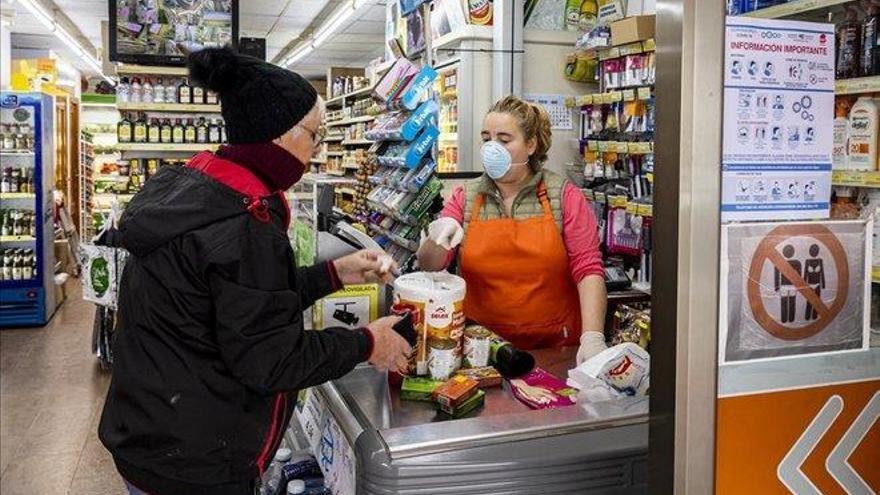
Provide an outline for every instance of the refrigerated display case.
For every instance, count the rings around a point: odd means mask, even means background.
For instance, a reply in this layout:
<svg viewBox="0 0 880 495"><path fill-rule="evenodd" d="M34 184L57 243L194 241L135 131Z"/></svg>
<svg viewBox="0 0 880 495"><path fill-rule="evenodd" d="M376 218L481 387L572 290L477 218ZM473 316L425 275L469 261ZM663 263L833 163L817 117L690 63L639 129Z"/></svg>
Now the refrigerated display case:
<svg viewBox="0 0 880 495"><path fill-rule="evenodd" d="M2 173L2 236L0 240L0 252L2 256L2 279L0 283L0 327L45 325L56 310L54 279L55 274L53 196L55 148L53 123L54 101L52 96L39 93L0 92L0 126L2 146L0 150L0 169Z"/></svg>
<svg viewBox="0 0 880 495"><path fill-rule="evenodd" d="M647 396L575 405L556 409L530 410L504 387L486 388L485 406L462 419L448 420L428 402L401 400L399 386L389 384L388 376L369 366L362 366L340 379L304 391L285 439L294 448L310 450L317 457L328 484L336 494L357 495L397 494L405 495L501 493L508 494L626 494L647 493L648 403ZM562 377L574 363L576 347L536 351L534 355L540 367Z"/></svg>
<svg viewBox="0 0 880 495"><path fill-rule="evenodd" d="M440 134L438 141L437 171L441 173L450 173L458 171L458 113L459 109L458 88L458 68L454 66L447 69L439 71L436 87L440 110L439 118Z"/></svg>

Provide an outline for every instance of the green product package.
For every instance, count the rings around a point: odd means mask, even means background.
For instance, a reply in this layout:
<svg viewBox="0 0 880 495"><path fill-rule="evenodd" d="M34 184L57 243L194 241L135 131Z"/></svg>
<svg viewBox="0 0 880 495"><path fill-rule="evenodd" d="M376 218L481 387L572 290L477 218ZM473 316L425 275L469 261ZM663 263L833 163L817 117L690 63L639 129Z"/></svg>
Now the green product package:
<svg viewBox="0 0 880 495"><path fill-rule="evenodd" d="M438 404L439 411L448 415L455 419L465 416L483 405L485 401L486 392L478 389L472 396L455 408L448 408L442 405Z"/></svg>
<svg viewBox="0 0 880 495"><path fill-rule="evenodd" d="M89 244L83 244L80 249L81 263L83 267L83 275L81 279L83 287L83 299L112 309L116 309L119 282L128 256L127 252L120 248L114 248Z"/></svg>
<svg viewBox="0 0 880 495"><path fill-rule="evenodd" d="M316 255L316 243L315 234L311 227L306 223L297 219L292 224L291 242L295 257L297 267L304 267L313 265Z"/></svg>
<svg viewBox="0 0 880 495"><path fill-rule="evenodd" d="M441 381L437 381L426 378L416 377L404 377L401 388L401 400L424 401L429 402L433 401L432 394L436 388L444 383Z"/></svg>

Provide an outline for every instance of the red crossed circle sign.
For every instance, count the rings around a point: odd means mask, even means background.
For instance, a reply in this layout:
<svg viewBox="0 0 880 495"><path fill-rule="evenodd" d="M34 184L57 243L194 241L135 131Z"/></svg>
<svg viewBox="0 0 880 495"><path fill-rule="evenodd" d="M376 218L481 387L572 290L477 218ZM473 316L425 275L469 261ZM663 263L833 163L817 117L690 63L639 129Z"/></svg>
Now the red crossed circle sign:
<svg viewBox="0 0 880 495"><path fill-rule="evenodd" d="M765 331L778 338L791 341L805 339L822 331L838 316L847 299L849 284L849 270L848 261L844 248L834 233L825 226L813 224L801 224L799 225L782 225L771 230L758 245L753 256L749 271L747 293L750 306L755 320ZM837 272L836 297L830 305L825 304L820 297L816 295L800 273L791 266L778 250L777 246L795 237L806 237L814 239L822 244L830 254ZM765 262L770 262L818 312L818 319L804 326L790 327L782 324L772 317L766 308L761 293L761 277Z"/></svg>

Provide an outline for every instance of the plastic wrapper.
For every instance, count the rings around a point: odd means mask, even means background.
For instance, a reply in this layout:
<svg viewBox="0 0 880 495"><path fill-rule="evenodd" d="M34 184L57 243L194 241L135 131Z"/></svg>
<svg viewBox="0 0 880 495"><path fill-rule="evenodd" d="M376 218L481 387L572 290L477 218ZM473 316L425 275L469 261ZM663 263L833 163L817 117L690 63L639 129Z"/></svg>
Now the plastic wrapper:
<svg viewBox="0 0 880 495"><path fill-rule="evenodd" d="M115 310L117 306L119 283L128 255L124 249L85 244L81 248L81 265L83 269L82 283L84 299Z"/></svg>
<svg viewBox="0 0 880 495"><path fill-rule="evenodd" d="M583 363L579 366L569 371L569 377L568 384L578 388L582 391L577 400L586 402L606 400L626 396L646 396L649 389L650 357L648 353L637 345L632 343L624 343L609 348Z"/></svg>
<svg viewBox="0 0 880 495"><path fill-rule="evenodd" d="M519 401L534 409L551 409L569 406L575 404L575 396L579 390L566 384L563 380L540 368L536 368L530 372L518 378L510 380L504 384Z"/></svg>

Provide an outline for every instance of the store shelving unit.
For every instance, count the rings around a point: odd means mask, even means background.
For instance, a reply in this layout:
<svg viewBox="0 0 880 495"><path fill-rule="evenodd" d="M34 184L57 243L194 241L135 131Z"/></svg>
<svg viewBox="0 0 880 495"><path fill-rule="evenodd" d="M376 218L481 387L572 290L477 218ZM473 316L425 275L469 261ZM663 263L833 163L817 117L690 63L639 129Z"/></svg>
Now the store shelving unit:
<svg viewBox="0 0 880 495"><path fill-rule="evenodd" d="M778 19L800 15L846 3L853 0L797 0L783 4L754 11L746 13L745 16L751 17L771 19Z"/></svg>
<svg viewBox="0 0 880 495"><path fill-rule="evenodd" d="M880 171L855 171L835 170L832 174L832 184L836 186L860 187L871 188L880 188Z"/></svg>
<svg viewBox="0 0 880 495"><path fill-rule="evenodd" d="M119 143L116 148L121 151L161 152L176 152L189 154L206 150L214 151L219 148L220 144L198 143L161 144L146 143Z"/></svg>
<svg viewBox="0 0 880 495"><path fill-rule="evenodd" d="M373 121L376 117L369 115L365 115L367 116L354 117L326 123L326 127L344 126L357 123L369 122Z"/></svg>
<svg viewBox="0 0 880 495"><path fill-rule="evenodd" d="M221 105L193 104L161 103L120 103L117 106L118 110L123 111L163 112L174 113L221 113Z"/></svg>
<svg viewBox="0 0 880 495"><path fill-rule="evenodd" d="M880 92L880 76L872 76L870 77L866 77L849 79L837 80L835 84L835 94L840 95L855 95L859 94Z"/></svg>

